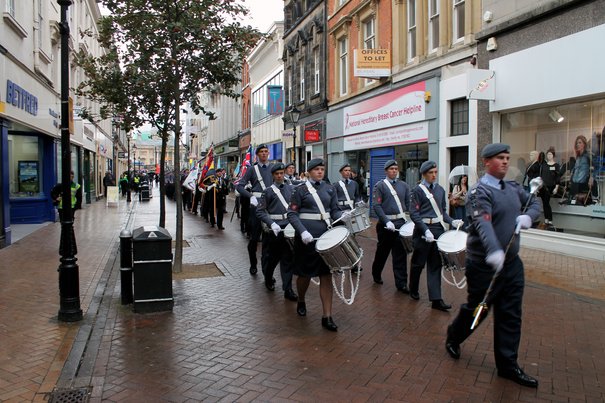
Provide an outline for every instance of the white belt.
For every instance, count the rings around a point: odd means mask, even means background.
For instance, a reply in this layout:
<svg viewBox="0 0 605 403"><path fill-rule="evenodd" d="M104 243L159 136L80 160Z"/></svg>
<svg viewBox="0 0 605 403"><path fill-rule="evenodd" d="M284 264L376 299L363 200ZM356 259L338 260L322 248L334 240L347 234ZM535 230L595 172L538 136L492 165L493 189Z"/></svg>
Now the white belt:
<svg viewBox="0 0 605 403"><path fill-rule="evenodd" d="M330 218L329 214L324 215L319 213L315 214L311 213L300 213L299 216L300 219L311 220L326 220L330 219Z"/></svg>
<svg viewBox="0 0 605 403"><path fill-rule="evenodd" d="M252 195L258 198L262 196L262 192L252 192Z"/></svg>
<svg viewBox="0 0 605 403"><path fill-rule="evenodd" d="M427 224L432 224L441 223L442 221L442 216L438 216L440 217L430 218L423 218L422 221Z"/></svg>
<svg viewBox="0 0 605 403"><path fill-rule="evenodd" d="M405 218L405 214L401 213L400 214L390 215L386 215L386 217L390 220Z"/></svg>
<svg viewBox="0 0 605 403"><path fill-rule="evenodd" d="M339 200L338 205L343 206L351 206L352 204L352 200L351 202L347 201L340 201Z"/></svg>
<svg viewBox="0 0 605 403"><path fill-rule="evenodd" d="M268 216L273 220L282 220L287 219L287 215L285 214L272 214Z"/></svg>

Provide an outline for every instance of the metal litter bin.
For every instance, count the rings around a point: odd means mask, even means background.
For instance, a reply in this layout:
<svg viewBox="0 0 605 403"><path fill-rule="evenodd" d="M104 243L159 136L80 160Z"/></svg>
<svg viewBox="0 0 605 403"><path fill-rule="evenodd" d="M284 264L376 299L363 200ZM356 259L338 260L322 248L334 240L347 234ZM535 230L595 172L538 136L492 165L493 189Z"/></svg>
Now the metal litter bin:
<svg viewBox="0 0 605 403"><path fill-rule="evenodd" d="M172 238L166 229L156 226L144 226L134 229L133 234L133 251L134 311L141 313L172 310L174 304L172 286Z"/></svg>
<svg viewBox="0 0 605 403"><path fill-rule="evenodd" d="M141 183L140 187L139 196L139 200L142 201L149 201L150 199L150 192L149 183L145 181Z"/></svg>

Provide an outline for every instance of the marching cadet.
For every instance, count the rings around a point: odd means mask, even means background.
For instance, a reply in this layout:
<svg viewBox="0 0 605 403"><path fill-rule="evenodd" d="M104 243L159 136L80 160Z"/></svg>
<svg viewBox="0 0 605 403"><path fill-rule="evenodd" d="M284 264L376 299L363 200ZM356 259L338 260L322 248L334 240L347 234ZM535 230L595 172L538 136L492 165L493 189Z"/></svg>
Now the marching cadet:
<svg viewBox="0 0 605 403"><path fill-rule="evenodd" d="M298 298L297 315L306 316L305 296L310 283L311 278L319 276L320 282L320 295L323 311L321 326L331 331L337 331L337 327L332 318L332 297L333 293L330 269L315 248L315 239L327 231L331 221L341 217L344 213L338 207L335 189L323 180L325 173L324 161L320 159L313 159L308 162L307 169L309 176L308 181L294 188L287 216L289 221L295 229L294 250L295 261L294 274L298 274L297 283Z"/></svg>
<svg viewBox="0 0 605 403"><path fill-rule="evenodd" d="M261 223L256 214L256 208L258 204L258 200L261 196L262 192L272 183L272 179L270 169L270 164L268 163L269 153L269 149L265 144L261 144L256 149L257 160L246 172L237 185L236 190L240 193L240 197L246 198L250 200L249 215L249 227L248 225L250 239L247 247L250 261L250 275L257 275L257 247L258 243L261 239L262 228ZM251 188L249 192L245 187L250 182Z"/></svg>
<svg viewBox="0 0 605 403"><path fill-rule="evenodd" d="M273 276L275 268L279 262L282 281L282 288L285 298L292 301L297 301L298 297L292 289L292 272L293 256L292 251L285 238L282 230L288 225L287 213L289 201L292 195L293 186L284 182L284 163L272 164L271 171L273 178L273 184L263 191L256 210L257 217L268 227L263 235L262 244L262 255L268 257L261 262L266 288L273 292L275 288L275 280Z"/></svg>
<svg viewBox="0 0 605 403"><path fill-rule="evenodd" d="M516 181L503 181L509 167L510 149L509 145L496 143L485 146L480 154L487 173L468 192L466 202L466 211L471 221L466 247L466 268L465 272L468 288L467 303L462 305L458 315L447 329L446 350L450 356L456 359L460 358L460 345L472 332L473 313L485 295L494 275L498 274L492 290L487 299L487 303L494 311L494 354L498 375L524 386L537 387L539 381L524 373L517 363L518 351L521 334L522 302L524 286L524 268L523 263L518 255L520 242L519 237L513 238L513 234L520 229L531 228L532 222L540 216L541 206L537 198L527 201L530 197ZM523 204L528 207L526 213L521 212ZM479 323L486 317L481 315Z"/></svg>
<svg viewBox="0 0 605 403"><path fill-rule="evenodd" d="M295 166L293 162L291 162L285 165L285 173L284 178L285 182L292 185L296 185L301 183L301 181L295 178Z"/></svg>
<svg viewBox="0 0 605 403"><path fill-rule="evenodd" d="M352 210L359 201L361 201L361 196L359 190L359 186L357 182L351 179L351 175L352 173L350 164L346 163L339 169L342 178L338 182L334 184L337 193L338 205L341 210Z"/></svg>
<svg viewBox="0 0 605 403"><path fill-rule="evenodd" d="M382 272L390 252L392 255L392 262L396 288L403 293L409 293L407 285L407 253L399 237L398 230L405 222L405 212L409 211L409 199L410 191L408 186L405 182L398 179L399 169L396 160L390 160L385 163L386 178L376 183L373 190L373 208L379 219L376 228L378 242L372 268L373 281L378 284L383 284Z"/></svg>
<svg viewBox="0 0 605 403"><path fill-rule="evenodd" d="M223 220L226 206L226 198L229 192L228 183L227 179L225 177L225 168L218 168L216 171L217 176L216 183L216 191L215 195L216 199L216 224L219 230L224 230L223 224ZM212 218L211 222L212 226L214 224L214 220Z"/></svg>
<svg viewBox="0 0 605 403"><path fill-rule="evenodd" d="M452 307L443 301L441 294L441 275L442 261L435 240L447 230L446 222L457 228L463 224L462 220L452 220L446 212L446 204L447 196L445 190L436 182L437 176L437 164L432 161L425 161L420 168L423 179L412 191L410 197L410 217L415 224L413 238L414 251L412 255L409 286L411 299L419 300L419 282L421 273L426 263L427 266L427 286L429 297L433 309L446 311Z"/></svg>
<svg viewBox="0 0 605 403"><path fill-rule="evenodd" d="M216 172L214 169L210 169L202 180L202 184L201 185L203 194L202 211L202 215L206 222L211 223L211 227L215 226L214 198L215 192L214 188L216 187Z"/></svg>

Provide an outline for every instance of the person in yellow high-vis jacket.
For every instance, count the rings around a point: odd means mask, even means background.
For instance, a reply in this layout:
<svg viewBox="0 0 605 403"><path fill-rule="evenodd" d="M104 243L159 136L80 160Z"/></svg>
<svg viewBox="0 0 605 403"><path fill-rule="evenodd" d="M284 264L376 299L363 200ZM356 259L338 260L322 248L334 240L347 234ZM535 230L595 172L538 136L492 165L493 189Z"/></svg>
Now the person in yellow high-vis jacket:
<svg viewBox="0 0 605 403"><path fill-rule="evenodd" d="M72 221L75 217L75 212L77 209L81 209L82 195L81 184L74 182L74 173L75 172L71 171L71 183L70 181L71 195ZM55 205L57 206L58 214L59 212L60 221L63 221L62 196L62 184L58 183L51 191L51 196Z"/></svg>

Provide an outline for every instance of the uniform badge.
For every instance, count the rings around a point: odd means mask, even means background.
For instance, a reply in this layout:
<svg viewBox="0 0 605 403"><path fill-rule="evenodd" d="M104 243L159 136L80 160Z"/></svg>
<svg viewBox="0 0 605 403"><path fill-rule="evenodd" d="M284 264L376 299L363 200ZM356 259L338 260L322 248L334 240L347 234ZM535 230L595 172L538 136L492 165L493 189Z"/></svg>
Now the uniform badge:
<svg viewBox="0 0 605 403"><path fill-rule="evenodd" d="M293 211L298 211L298 205L294 204L291 204L290 207Z"/></svg>

